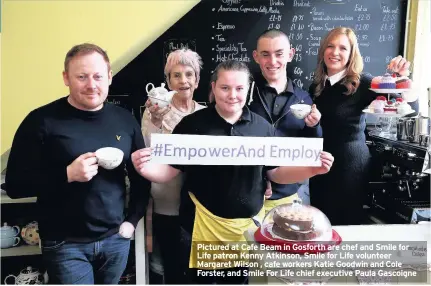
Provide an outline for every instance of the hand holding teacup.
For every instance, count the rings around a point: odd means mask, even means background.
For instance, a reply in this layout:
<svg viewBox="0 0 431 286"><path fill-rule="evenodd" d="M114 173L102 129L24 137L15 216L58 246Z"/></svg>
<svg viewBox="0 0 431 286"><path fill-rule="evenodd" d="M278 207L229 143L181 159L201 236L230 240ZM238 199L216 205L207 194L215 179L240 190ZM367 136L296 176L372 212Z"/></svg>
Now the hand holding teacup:
<svg viewBox="0 0 431 286"><path fill-rule="evenodd" d="M162 122L164 117L170 110L170 105L165 105L167 106L161 107L157 102L154 105L150 99L148 99L145 104L145 105L149 111L151 116L151 120L152 124L159 128L162 126Z"/></svg>
<svg viewBox="0 0 431 286"><path fill-rule="evenodd" d="M305 119L305 122L308 127L312 127L316 126L319 122L321 117L321 113L320 112L317 108L315 104L313 104L311 108L311 112L309 113Z"/></svg>
<svg viewBox="0 0 431 286"><path fill-rule="evenodd" d="M79 156L79 157L74 160L71 164L67 166L67 174L68 182L87 182L91 180L98 172L98 167L96 155L92 152L88 152Z"/></svg>
<svg viewBox="0 0 431 286"><path fill-rule="evenodd" d="M108 170L113 169L117 167L122 163L124 154L123 151L117 148L107 147L98 149L96 152L89 152L81 155L72 162L67 168L67 174L68 182L87 182L91 180L98 172L98 165Z"/></svg>
<svg viewBox="0 0 431 286"><path fill-rule="evenodd" d="M307 104L295 104L290 107L291 111L296 118L300 119L304 119L305 122L307 126L312 127L316 126L319 122L321 117L321 114L314 103L312 106L311 106Z"/></svg>

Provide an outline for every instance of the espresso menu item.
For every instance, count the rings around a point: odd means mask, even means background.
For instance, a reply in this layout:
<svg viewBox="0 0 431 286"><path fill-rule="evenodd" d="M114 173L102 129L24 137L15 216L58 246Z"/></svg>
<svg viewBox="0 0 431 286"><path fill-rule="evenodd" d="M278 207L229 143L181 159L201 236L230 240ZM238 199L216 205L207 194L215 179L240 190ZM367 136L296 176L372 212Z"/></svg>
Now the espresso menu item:
<svg viewBox="0 0 431 286"><path fill-rule="evenodd" d="M228 59L234 59L248 63L253 72L259 72L259 67L254 62L252 53L256 46L256 38L267 29L279 29L287 34L295 51L294 58L288 66L288 74L298 86L307 90L313 79L320 42L331 29L338 26L346 26L352 28L357 36L366 71L374 75L382 75L390 59L402 53L403 49L407 0L322 0L318 1L308 0L203 0L164 33L119 72L111 85L110 94L127 94L133 97L137 108L145 103L145 85L149 82L162 82L164 78L164 64L170 51L185 47L196 51L202 58L204 63L199 86L195 93L195 100L207 102L210 76L217 64Z"/></svg>

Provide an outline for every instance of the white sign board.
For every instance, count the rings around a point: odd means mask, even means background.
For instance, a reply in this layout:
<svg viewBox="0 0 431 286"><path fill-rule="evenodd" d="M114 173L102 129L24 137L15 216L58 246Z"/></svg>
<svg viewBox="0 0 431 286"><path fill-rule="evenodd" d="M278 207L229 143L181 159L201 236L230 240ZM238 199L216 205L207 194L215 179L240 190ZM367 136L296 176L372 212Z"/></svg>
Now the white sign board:
<svg viewBox="0 0 431 286"><path fill-rule="evenodd" d="M323 145L323 138L317 138L264 137L222 136L190 135L165 134L151 134L152 160L150 162L164 164L197 165L254 165L277 166L321 166L320 155Z"/></svg>

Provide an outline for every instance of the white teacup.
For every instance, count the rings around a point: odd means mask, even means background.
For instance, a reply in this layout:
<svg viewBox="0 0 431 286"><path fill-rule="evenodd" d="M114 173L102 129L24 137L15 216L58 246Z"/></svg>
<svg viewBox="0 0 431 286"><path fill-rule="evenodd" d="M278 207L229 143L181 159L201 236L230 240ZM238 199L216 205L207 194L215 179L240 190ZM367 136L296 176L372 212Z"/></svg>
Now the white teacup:
<svg viewBox="0 0 431 286"><path fill-rule="evenodd" d="M124 152L118 148L110 147L99 148L95 153L98 161L98 165L106 169L110 170L115 168L119 166L123 160Z"/></svg>
<svg viewBox="0 0 431 286"><path fill-rule="evenodd" d="M290 108L294 116L299 119L303 119L308 115L310 114L311 110L311 106L306 104L295 104L290 106Z"/></svg>

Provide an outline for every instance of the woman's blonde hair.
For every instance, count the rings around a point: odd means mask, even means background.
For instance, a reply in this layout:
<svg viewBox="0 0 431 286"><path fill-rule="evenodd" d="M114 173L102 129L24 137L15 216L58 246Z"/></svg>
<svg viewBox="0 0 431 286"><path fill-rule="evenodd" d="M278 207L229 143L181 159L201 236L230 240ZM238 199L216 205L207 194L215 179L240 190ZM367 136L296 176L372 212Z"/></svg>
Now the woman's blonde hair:
<svg viewBox="0 0 431 286"><path fill-rule="evenodd" d="M324 54L330 42L336 37L340 35L346 35L350 43L351 49L348 61L346 65L346 74L341 83L347 87L346 95L350 95L356 91L360 82L360 75L363 70L363 60L360 53L356 36L352 29L345 27L338 27L331 30L321 42L318 54L318 61L314 76L314 82L316 86L314 93L316 97L320 95L324 87L325 81L325 77L327 73L327 68L324 61Z"/></svg>

